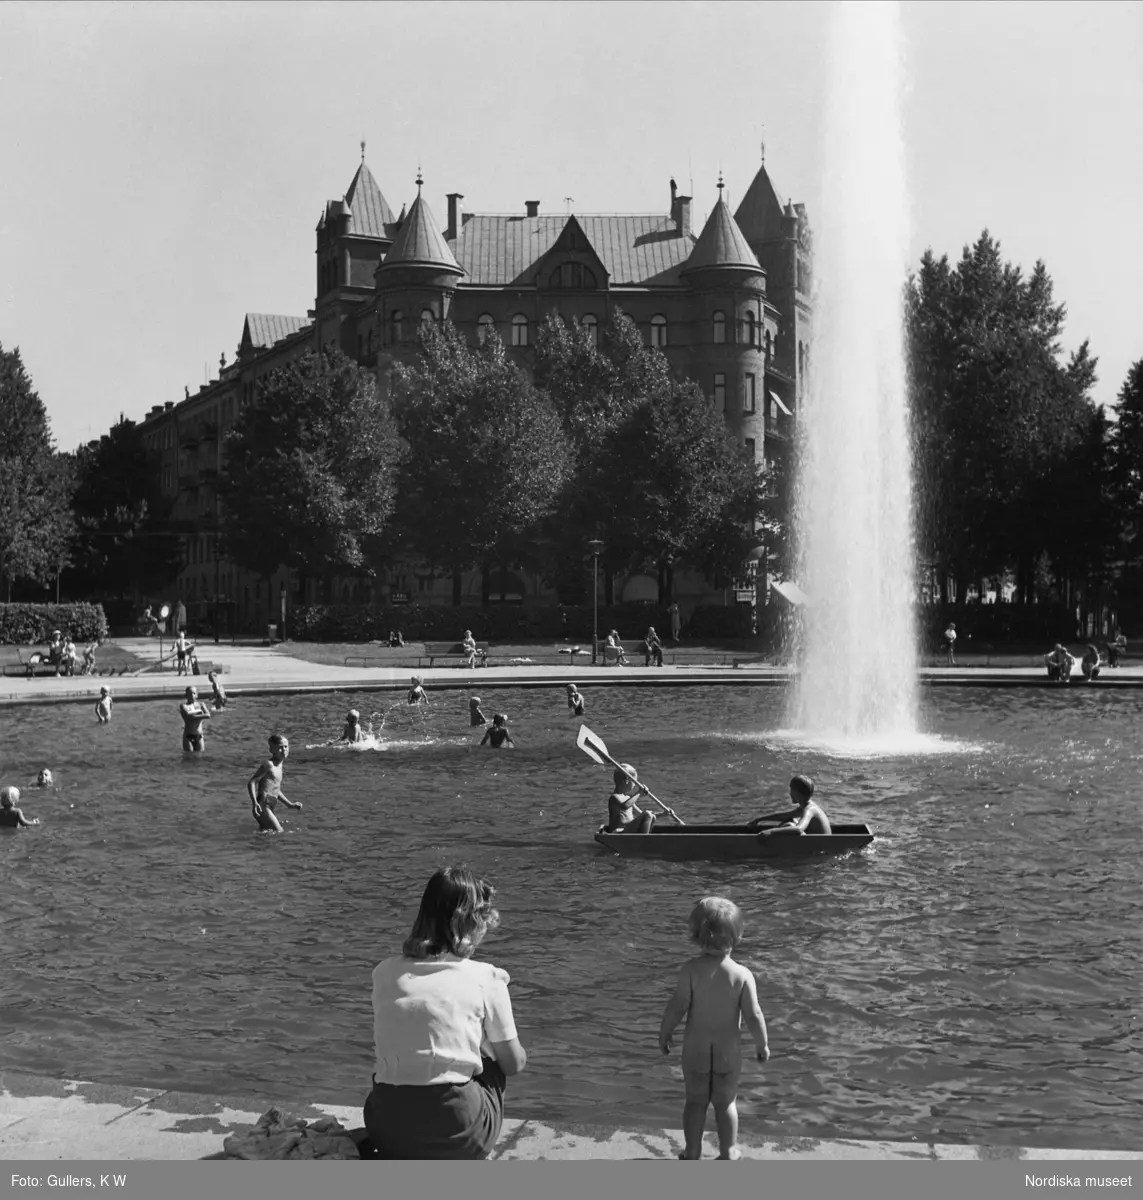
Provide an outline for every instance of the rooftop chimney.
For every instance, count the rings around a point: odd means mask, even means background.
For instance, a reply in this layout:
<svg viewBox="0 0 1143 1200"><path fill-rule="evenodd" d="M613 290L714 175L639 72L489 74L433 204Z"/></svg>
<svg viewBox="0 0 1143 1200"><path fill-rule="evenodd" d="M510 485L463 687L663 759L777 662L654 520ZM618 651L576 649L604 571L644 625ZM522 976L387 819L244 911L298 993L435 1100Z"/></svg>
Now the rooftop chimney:
<svg viewBox="0 0 1143 1200"><path fill-rule="evenodd" d="M691 234L691 197L678 195L674 198L672 214L674 218L677 232L681 237Z"/></svg>
<svg viewBox="0 0 1143 1200"><path fill-rule="evenodd" d="M526 216L531 217L538 217L540 201L534 200L525 201L526 212Z"/></svg>
<svg viewBox="0 0 1143 1200"><path fill-rule="evenodd" d="M462 223L460 212L460 202L464 199L463 194L457 193L449 193L447 197L448 203L448 222L445 234L446 240L455 240Z"/></svg>

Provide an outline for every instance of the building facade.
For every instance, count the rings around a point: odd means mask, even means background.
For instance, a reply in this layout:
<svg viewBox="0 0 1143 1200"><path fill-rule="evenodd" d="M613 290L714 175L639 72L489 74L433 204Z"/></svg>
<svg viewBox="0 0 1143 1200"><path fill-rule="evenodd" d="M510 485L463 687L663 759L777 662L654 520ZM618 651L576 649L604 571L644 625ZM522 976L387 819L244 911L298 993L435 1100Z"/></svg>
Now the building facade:
<svg viewBox="0 0 1143 1200"><path fill-rule="evenodd" d="M184 547L184 564L170 590L185 600L191 624L206 630L216 621L224 631L249 631L277 618L283 599L291 605L315 600L315 594L299 595L288 571L264 580L224 560L218 550L219 481L224 436L264 375L310 348L332 344L377 373L380 387L388 388L393 365L413 354L419 324L449 320L473 345L495 328L513 359L527 371L537 330L551 311L578 322L592 335L619 308L636 322L646 343L661 350L678 373L694 379L758 462L772 462L786 450L809 366L812 245L804 206L781 203L763 162L734 214L724 199L721 178L711 213L697 234L692 227L693 202L670 181L662 213L610 215L542 212L539 201L525 201L519 213L489 214L464 211L462 193L449 193L443 230L428 205L419 176L411 204L395 216L363 156L344 197L327 203L316 228L315 304L305 317L247 313L234 362L221 358L217 377L180 401L155 405L142 420L143 438L155 454L164 494L172 500ZM383 601L399 596L434 605L451 603L451 584L434 578L430 563L396 563L378 580L335 580L332 602ZM493 587L497 599L550 603L555 597L537 581L513 576ZM684 612L712 592L704 578L683 572L675 577L676 596ZM622 581L616 599L657 599L657 582L638 574ZM755 587L747 564L728 601ZM475 571L464 583L465 600L480 598L480 576Z"/></svg>

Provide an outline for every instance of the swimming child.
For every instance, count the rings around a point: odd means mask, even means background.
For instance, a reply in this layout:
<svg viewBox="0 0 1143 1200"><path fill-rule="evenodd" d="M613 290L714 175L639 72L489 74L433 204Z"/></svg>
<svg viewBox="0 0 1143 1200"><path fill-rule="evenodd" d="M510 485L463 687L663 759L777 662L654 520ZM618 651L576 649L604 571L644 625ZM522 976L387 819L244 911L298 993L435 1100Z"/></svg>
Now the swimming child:
<svg viewBox="0 0 1143 1200"><path fill-rule="evenodd" d="M223 686L216 671L212 670L208 674L208 679L211 683L213 700L213 706L216 710L220 710L226 707L228 700Z"/></svg>
<svg viewBox="0 0 1143 1200"><path fill-rule="evenodd" d="M357 743L365 741L365 734L360 724L360 714L358 710L352 709L347 713L346 723L340 740L344 742Z"/></svg>
<svg viewBox="0 0 1143 1200"><path fill-rule="evenodd" d="M248 782L247 787L252 806L253 814L260 828L266 831L281 832L282 827L274 811L279 799L288 807L301 810L303 803L290 801L281 791L284 762L289 753L288 739L283 735L275 733L269 738L270 758L261 763Z"/></svg>
<svg viewBox="0 0 1143 1200"><path fill-rule="evenodd" d="M510 748L514 748L514 743L507 727L507 714L494 714L493 723L486 731L480 745L490 744L494 748L500 748L506 745Z"/></svg>
<svg viewBox="0 0 1143 1200"><path fill-rule="evenodd" d="M583 716L585 709L584 700L581 693L579 693L575 684L567 684L567 703L572 716Z"/></svg>
<svg viewBox="0 0 1143 1200"><path fill-rule="evenodd" d="M182 748L184 752L203 752L205 748L205 739L202 725L202 721L211 719L211 711L198 697L197 690L193 687L187 687L185 691L185 701L179 705L179 711L184 723L182 739Z"/></svg>
<svg viewBox="0 0 1143 1200"><path fill-rule="evenodd" d="M97 718L100 723L109 723L111 718L113 701L108 687L104 686L100 688L100 698L94 707Z"/></svg>
<svg viewBox="0 0 1143 1200"><path fill-rule="evenodd" d="M417 705L423 703L428 704L428 698L423 686L423 679L419 676L412 676L412 686L408 693L407 700L410 705Z"/></svg>
<svg viewBox="0 0 1143 1200"><path fill-rule="evenodd" d="M755 1041L757 1061L764 1062L770 1058L766 1022L758 1001L756 983L752 973L729 956L743 935L743 916L736 905L722 897L706 897L693 909L688 922L691 938L702 951L682 966L674 994L668 1003L661 1022L658 1045L664 1054L671 1052L671 1036L682 1018L687 1018L681 1053L686 1095L683 1120L686 1151L679 1158L700 1159L708 1104L714 1105L721 1160L741 1158L736 1145L738 1125L736 1095L741 1063L741 1021L745 1021Z"/></svg>
<svg viewBox="0 0 1143 1200"><path fill-rule="evenodd" d="M469 703L470 711L470 726L482 726L487 724L487 720L481 709L481 700L479 696L470 697Z"/></svg>
<svg viewBox="0 0 1143 1200"><path fill-rule="evenodd" d="M41 788L54 786L54 780L51 770L47 768L43 768L38 772L36 786Z"/></svg>
<svg viewBox="0 0 1143 1200"><path fill-rule="evenodd" d="M12 786L0 788L0 829L18 829L39 825L40 821L37 817L29 821L18 807L20 796L20 788Z"/></svg>

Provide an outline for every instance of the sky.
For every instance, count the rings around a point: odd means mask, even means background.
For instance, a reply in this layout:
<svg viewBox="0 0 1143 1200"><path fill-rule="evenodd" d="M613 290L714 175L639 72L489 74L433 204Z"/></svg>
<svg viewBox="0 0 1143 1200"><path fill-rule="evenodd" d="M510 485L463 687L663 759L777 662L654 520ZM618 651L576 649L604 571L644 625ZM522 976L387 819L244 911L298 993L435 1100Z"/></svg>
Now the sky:
<svg viewBox="0 0 1143 1200"><path fill-rule="evenodd" d="M233 359L247 311L302 315L314 305L314 229L327 201L344 195L366 145L366 160L394 211L414 199L417 169L423 170L426 198L443 228L448 191L462 192L468 212L518 212L532 198L547 212L667 212L671 176L693 194L697 221L711 211L721 170L733 210L764 158L781 198L806 203L813 223L822 172L821 136L831 5L822 3L548 2L478 3L26 3L7 0L0 16L0 346L19 347L62 450L100 436L123 414L133 419L218 375L219 354ZM1063 346L1069 352L1087 338L1100 363L1095 401L1111 406L1131 363L1143 357L1143 5L1136 3L925 3L900 5L906 82L903 122L911 217L911 262L929 248L954 260L986 228L1025 271L1042 258L1068 311Z"/></svg>

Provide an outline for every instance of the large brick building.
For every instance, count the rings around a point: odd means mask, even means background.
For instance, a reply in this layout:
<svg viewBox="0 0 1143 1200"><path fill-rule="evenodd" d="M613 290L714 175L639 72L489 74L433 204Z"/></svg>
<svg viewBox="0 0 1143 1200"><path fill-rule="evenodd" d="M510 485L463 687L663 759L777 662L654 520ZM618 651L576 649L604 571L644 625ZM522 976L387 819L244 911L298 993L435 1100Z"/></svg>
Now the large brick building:
<svg viewBox="0 0 1143 1200"><path fill-rule="evenodd" d="M771 461L787 441L806 373L811 329L809 228L802 205L781 204L763 162L733 216L719 180L712 210L697 235L692 227L693 202L670 181L662 212L635 215L541 214L539 201L524 201L521 213L467 213L460 192L447 195L447 224L443 230L428 205L419 176L412 203L396 217L363 158L344 196L327 204L317 226L315 304L305 317L247 314L235 361L221 359L218 377L181 401L155 405L141 422L145 439L158 455L164 491L176 501L176 518L184 535L184 565L172 587L187 603L191 622L206 628L218 613L224 628L253 629L275 616L284 587L292 604L314 598L293 595L287 572L269 582L234 567L215 552L222 438L261 376L313 345L336 344L361 364L373 367L386 388L393 363L412 353L419 322L449 320L473 343L495 327L512 356L527 370L537 328L553 310L596 331L618 306L635 321L648 344L660 348L677 371L694 379L759 461ZM381 600L399 593L423 603L450 603L451 585L434 579L427 563L397 563L377 581L337 580L335 600ZM493 588L499 598L541 602L555 598L536 581L509 576ZM679 573L674 586L683 611L711 592L703 578ZM618 599L655 599L655 581L637 574L623 581ZM480 596L477 572L465 580L466 599Z"/></svg>

